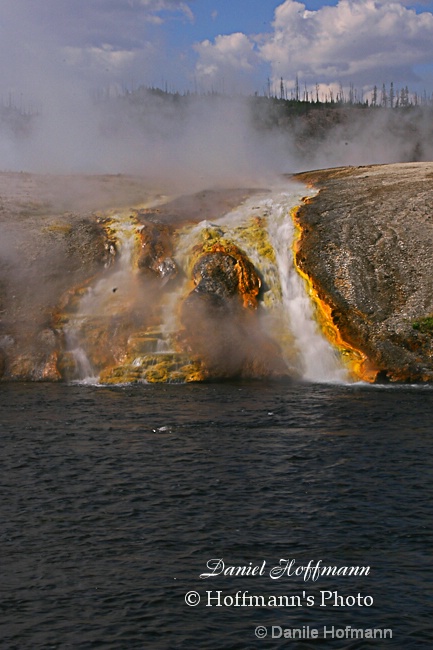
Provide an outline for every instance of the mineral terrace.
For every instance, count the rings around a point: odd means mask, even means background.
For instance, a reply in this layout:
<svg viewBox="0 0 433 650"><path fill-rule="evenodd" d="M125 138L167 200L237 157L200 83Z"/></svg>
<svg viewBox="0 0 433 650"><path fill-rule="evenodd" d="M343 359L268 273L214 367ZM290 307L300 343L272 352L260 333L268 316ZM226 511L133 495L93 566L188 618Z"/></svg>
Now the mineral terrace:
<svg viewBox="0 0 433 650"><path fill-rule="evenodd" d="M209 190L186 196L170 197L170 189L129 176L46 176L21 173L0 173L0 378L4 380L70 380L71 358L65 347L66 323L72 320L79 301L91 281L116 262L116 238L110 239L110 214L117 210L131 214L137 227L139 247L137 281L150 288L147 295L157 297L168 283L180 281L172 255L174 234L185 225L214 219L243 202L254 190ZM355 350L366 359L358 376L371 381L433 381L433 163L411 163L313 171L295 175L293 179L315 189L295 215L301 234L295 252L298 268L308 278L312 292L332 323L322 321L326 330L330 324L338 334L340 347ZM129 314L130 323L114 317L108 326L95 320L86 328L91 361L106 383L131 380L165 381L170 375L189 381L234 375L278 377L286 373L277 348L256 323L257 302L263 299L259 278L251 262L231 243L212 239L212 232L192 262L190 292L184 301L181 316L184 331L178 336L179 352L157 365L150 352L158 336L158 315L144 305ZM237 321L235 343L228 349L225 333L230 319ZM211 331L229 363L220 364L221 357L209 344ZM136 355L153 359L151 368L136 365ZM181 366L176 354L189 355ZM206 327L198 327L197 313Z"/></svg>

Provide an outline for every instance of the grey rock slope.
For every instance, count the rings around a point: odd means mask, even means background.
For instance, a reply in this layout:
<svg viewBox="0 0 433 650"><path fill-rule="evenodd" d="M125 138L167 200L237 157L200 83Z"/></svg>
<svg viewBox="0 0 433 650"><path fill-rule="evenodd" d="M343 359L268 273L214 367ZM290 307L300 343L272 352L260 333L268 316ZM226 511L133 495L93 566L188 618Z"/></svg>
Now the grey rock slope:
<svg viewBox="0 0 433 650"><path fill-rule="evenodd" d="M397 381L433 381L433 322L428 319L433 313L433 163L410 163L324 170L298 174L295 178L316 188L320 191L300 209L299 218L303 233L297 257L298 265L311 279L321 299L331 307L333 320L345 341L364 352L378 371L378 379Z"/></svg>

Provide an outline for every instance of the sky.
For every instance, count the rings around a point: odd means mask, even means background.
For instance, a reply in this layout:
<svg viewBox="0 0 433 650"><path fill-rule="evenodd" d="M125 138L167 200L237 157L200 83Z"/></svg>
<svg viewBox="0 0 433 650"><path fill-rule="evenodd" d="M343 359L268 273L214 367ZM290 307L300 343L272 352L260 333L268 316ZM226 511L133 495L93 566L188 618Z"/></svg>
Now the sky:
<svg viewBox="0 0 433 650"><path fill-rule="evenodd" d="M3 99L13 96L15 102L48 102L54 94L55 82L73 81L74 92L111 88L130 89L145 85L181 92L187 91L235 93L265 93L270 79L273 88L278 89L282 77L287 90L294 88L296 76L301 86L325 88L353 85L363 92L393 82L397 88L407 86L417 92L433 92L433 3L389 0L310 0L305 2L269 0L12 0L0 0L0 91Z"/></svg>

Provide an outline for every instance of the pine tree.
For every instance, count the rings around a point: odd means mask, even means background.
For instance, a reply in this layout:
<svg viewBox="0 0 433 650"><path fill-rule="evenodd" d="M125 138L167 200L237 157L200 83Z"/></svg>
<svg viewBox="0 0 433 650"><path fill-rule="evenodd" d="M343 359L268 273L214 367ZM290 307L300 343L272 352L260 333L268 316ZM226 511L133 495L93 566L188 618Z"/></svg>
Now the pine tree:
<svg viewBox="0 0 433 650"><path fill-rule="evenodd" d="M388 102L388 98L385 84L383 84L382 88L381 99L381 103L382 107L387 108Z"/></svg>
<svg viewBox="0 0 433 650"><path fill-rule="evenodd" d="M394 92L394 86L393 82L391 82L390 87L390 91L389 100L391 109L394 108L394 101L395 97Z"/></svg>

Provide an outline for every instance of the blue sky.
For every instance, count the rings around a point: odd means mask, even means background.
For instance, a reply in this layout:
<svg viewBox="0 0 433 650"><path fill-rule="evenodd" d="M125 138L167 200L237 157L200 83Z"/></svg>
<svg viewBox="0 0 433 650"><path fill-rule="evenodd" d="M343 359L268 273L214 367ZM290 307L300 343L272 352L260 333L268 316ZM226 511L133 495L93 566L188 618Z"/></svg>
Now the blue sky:
<svg viewBox="0 0 433 650"><path fill-rule="evenodd" d="M84 88L123 87L157 85L180 91L190 90L259 93L266 89L268 76L276 89L282 76L287 89L293 88L297 74L301 85L312 89L318 86L321 92L353 84L361 92L367 92L375 85L394 83L397 88L407 85L418 92L433 92L433 3L390 0L310 0L303 2L287 0L39 0L0 0L0 84L3 96L8 93L42 95L53 88L53 81L61 83L68 79Z"/></svg>

